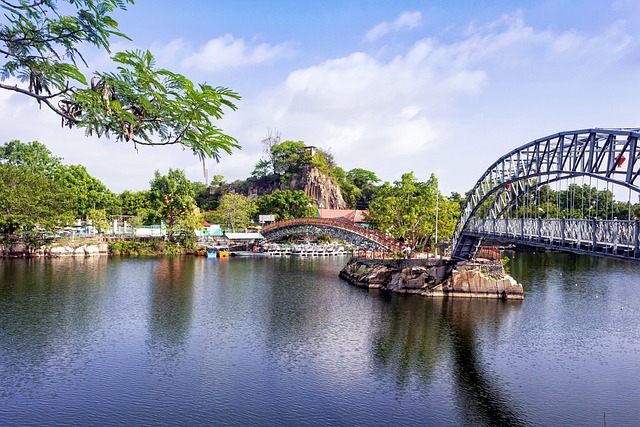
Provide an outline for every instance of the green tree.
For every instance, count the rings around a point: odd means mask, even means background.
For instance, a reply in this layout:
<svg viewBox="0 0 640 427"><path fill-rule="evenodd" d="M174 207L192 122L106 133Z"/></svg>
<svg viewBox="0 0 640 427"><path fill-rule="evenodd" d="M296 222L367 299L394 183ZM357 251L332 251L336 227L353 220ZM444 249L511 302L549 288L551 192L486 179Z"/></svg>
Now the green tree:
<svg viewBox="0 0 640 427"><path fill-rule="evenodd" d="M53 155L49 149L43 144L37 141L32 141L27 143L23 143L17 140L13 140L0 147L0 163L4 163L19 166L24 165L30 168L35 173L51 176L57 174L62 165L61 159Z"/></svg>
<svg viewBox="0 0 640 427"><path fill-rule="evenodd" d="M342 195L347 207L351 209L355 209L361 197L362 193L361 189L356 186L353 181L348 178L348 174L340 167L335 167L330 171L330 175L336 182L339 185Z"/></svg>
<svg viewBox="0 0 640 427"><path fill-rule="evenodd" d="M255 214L255 206L252 200L247 197L240 194L228 193L221 198L218 208L215 212L215 214L211 219L213 223L217 223L233 232L246 228L251 224L251 220Z"/></svg>
<svg viewBox="0 0 640 427"><path fill-rule="evenodd" d="M393 185L385 182L381 187L377 198L372 201L369 207L371 221L379 230L389 233L398 239L402 239L411 249L420 249L425 248L435 231L436 198L438 193L438 185L436 177L432 174L429 180L425 183L418 182L413 172L403 174L400 181L396 181Z"/></svg>
<svg viewBox="0 0 640 427"><path fill-rule="evenodd" d="M113 214L118 204L117 196L112 192L98 179L90 175L84 166L78 165L60 166L57 176L60 182L68 188L73 196L70 201L76 209L76 218L85 220L91 209L105 210Z"/></svg>
<svg viewBox="0 0 640 427"><path fill-rule="evenodd" d="M118 196L119 213L122 215L139 217L144 219L151 208L150 199L150 190L136 191L125 190L121 193Z"/></svg>
<svg viewBox="0 0 640 427"><path fill-rule="evenodd" d="M38 226L49 229L70 223L74 220L75 212L68 202L71 198L70 190L53 178L40 174L36 174L24 165L18 166L7 164L0 164L0 228L11 234L19 230L29 231Z"/></svg>
<svg viewBox="0 0 640 427"><path fill-rule="evenodd" d="M115 210L118 203L116 196L100 181L90 175L84 166L76 165L64 165L61 158L54 156L45 145L36 141L25 143L15 140L0 146L0 163L18 166L24 166L34 174L54 179L67 188L69 197L67 201L68 205L76 210L76 219L85 219L90 209L104 209L110 212Z"/></svg>
<svg viewBox="0 0 640 427"><path fill-rule="evenodd" d="M372 200L375 198L378 189L377 184L381 181L374 172L359 168L353 168L347 174L347 179L360 190L360 193L355 208L360 209L367 209Z"/></svg>
<svg viewBox="0 0 640 427"><path fill-rule="evenodd" d="M300 190L295 191L287 190L275 190L272 194L259 197L256 201L257 210L259 214L273 214L277 220L281 220L295 218L311 217L315 215L317 209L315 201L307 196L304 191Z"/></svg>
<svg viewBox="0 0 640 427"><path fill-rule="evenodd" d="M170 237L173 237L173 227L178 219L186 215L190 215L196 208L194 197L193 187L182 170L169 169L168 175L161 175L159 171L155 171L154 178L150 183L150 190L149 195L152 212L155 216L151 219L155 221L162 219L166 219L168 223Z"/></svg>
<svg viewBox="0 0 640 427"><path fill-rule="evenodd" d="M185 240L192 240L195 236L195 230L202 227L203 220L203 216L198 209L195 209L190 212L180 215L174 223L172 232L181 236Z"/></svg>
<svg viewBox="0 0 640 427"><path fill-rule="evenodd" d="M367 170L359 168L355 168L348 171L347 177L350 181L359 188L363 189L367 187L378 183L380 180L374 172Z"/></svg>
<svg viewBox="0 0 640 427"><path fill-rule="evenodd" d="M0 88L34 98L40 106L44 105L61 117L63 126L84 128L87 134L111 136L118 140L130 141L135 145L160 145L181 144L200 157L218 157L221 151L229 153L239 146L235 139L223 133L214 123L223 117L225 107L235 111L234 101L240 99L238 94L227 88L194 83L182 75L163 69L156 68L152 54L147 51L129 51L116 53L111 57L117 68L115 72L95 72L90 80L79 70L78 61L87 66L79 49L88 44L110 53L111 37L127 37L119 31L117 21L110 15L118 9L123 9L134 0L23 0L12 2L1 0L0 7L4 13L0 25ZM3 83L10 78L17 78L20 83Z"/></svg>
<svg viewBox="0 0 640 427"><path fill-rule="evenodd" d="M104 232L109 226L109 218L106 211L102 209L89 209L86 216L87 220L91 222L93 226L100 232Z"/></svg>

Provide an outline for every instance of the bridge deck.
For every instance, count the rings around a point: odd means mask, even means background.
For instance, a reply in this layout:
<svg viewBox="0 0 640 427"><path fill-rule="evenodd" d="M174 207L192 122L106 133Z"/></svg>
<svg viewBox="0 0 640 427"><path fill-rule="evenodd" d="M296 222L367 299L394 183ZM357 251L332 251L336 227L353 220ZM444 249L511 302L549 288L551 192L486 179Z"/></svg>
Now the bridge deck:
<svg viewBox="0 0 640 427"><path fill-rule="evenodd" d="M495 240L508 243L515 243L579 253L583 253L606 256L623 259L640 260L640 221L607 220L543 219L490 219L472 218L463 232L464 236Z"/></svg>

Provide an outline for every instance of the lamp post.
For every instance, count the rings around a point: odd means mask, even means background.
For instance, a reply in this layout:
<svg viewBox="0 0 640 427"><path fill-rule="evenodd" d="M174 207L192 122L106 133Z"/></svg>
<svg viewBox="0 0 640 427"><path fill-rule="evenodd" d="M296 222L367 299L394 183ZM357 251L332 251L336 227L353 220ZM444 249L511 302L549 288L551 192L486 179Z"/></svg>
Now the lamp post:
<svg viewBox="0 0 640 427"><path fill-rule="evenodd" d="M435 250L435 254L437 255L438 233L438 228L439 208L439 197L438 184L436 187L436 211L435 232L435 242L434 246Z"/></svg>

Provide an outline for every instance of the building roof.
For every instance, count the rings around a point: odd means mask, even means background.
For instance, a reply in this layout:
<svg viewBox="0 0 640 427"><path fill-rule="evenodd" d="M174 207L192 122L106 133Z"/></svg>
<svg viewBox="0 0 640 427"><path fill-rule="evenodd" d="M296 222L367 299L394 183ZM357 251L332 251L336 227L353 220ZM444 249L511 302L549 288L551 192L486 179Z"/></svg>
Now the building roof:
<svg viewBox="0 0 640 427"><path fill-rule="evenodd" d="M362 223L366 222L366 215L368 215L368 210L359 210L337 209L318 209L318 213L320 218L327 219L340 219L349 221L355 223Z"/></svg>

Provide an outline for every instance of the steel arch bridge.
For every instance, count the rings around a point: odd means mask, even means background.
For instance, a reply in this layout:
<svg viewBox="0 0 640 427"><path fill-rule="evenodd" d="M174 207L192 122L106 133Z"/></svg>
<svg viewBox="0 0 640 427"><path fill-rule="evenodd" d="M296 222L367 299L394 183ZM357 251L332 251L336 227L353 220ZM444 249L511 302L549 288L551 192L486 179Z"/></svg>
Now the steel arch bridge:
<svg viewBox="0 0 640 427"><path fill-rule="evenodd" d="M267 241L272 241L294 235L327 235L338 239L342 239L358 246L377 250L392 251L401 250L401 244L395 239L384 234L377 230L356 225L346 221L332 219L310 218L298 218L280 221L268 225L262 228L261 233Z"/></svg>
<svg viewBox="0 0 640 427"><path fill-rule="evenodd" d="M594 178L611 185L628 189L629 196L640 194L638 179L640 175L640 155L638 143L640 128L595 128L562 132L532 141L504 155L489 167L476 183L469 195L457 224L452 241L452 258L467 259L473 257L483 238L512 243L520 243L582 253L587 253L619 258L640 260L639 224L637 220L520 218L510 219L505 214L527 196L540 189L543 185L561 182L568 183L578 177Z"/></svg>

